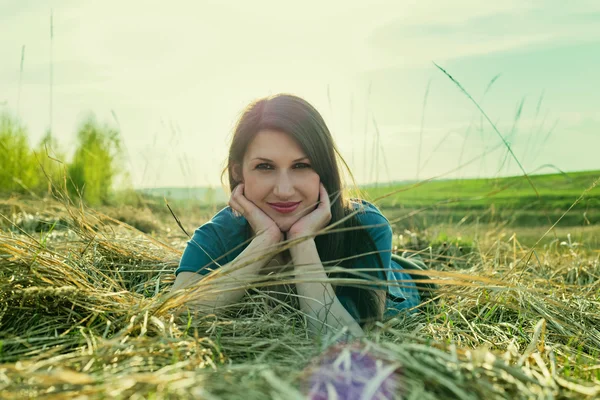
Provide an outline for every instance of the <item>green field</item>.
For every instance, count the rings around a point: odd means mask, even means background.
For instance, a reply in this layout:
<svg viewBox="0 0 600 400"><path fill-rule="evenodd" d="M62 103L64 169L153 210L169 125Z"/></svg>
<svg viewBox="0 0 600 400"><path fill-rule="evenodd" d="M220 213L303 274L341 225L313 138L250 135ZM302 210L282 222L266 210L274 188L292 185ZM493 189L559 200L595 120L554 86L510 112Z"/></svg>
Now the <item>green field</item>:
<svg viewBox="0 0 600 400"><path fill-rule="evenodd" d="M373 200L393 218L405 217L399 227L422 227L438 223L507 223L513 226L549 226L558 220L571 207L571 211L562 218L560 226L585 226L600 223L600 185L592 186L600 177L600 170L560 174L531 175L529 180L522 176L493 179L435 180L420 183L372 186L364 189L368 197Z"/></svg>
<svg viewBox="0 0 600 400"><path fill-rule="evenodd" d="M485 208L495 204L506 208L517 209L525 207L529 207L533 204L549 209L565 209L572 205L574 201L600 177L600 170L558 174L531 175L529 181L525 176L508 177L492 179L435 180L412 184L390 185L381 185L377 187L369 187L365 189L371 198L387 196L378 203L384 207L418 207L431 206L444 202L451 202L444 207L453 208ZM586 199L577 206L578 210L587 207L600 208L600 185L589 191Z"/></svg>

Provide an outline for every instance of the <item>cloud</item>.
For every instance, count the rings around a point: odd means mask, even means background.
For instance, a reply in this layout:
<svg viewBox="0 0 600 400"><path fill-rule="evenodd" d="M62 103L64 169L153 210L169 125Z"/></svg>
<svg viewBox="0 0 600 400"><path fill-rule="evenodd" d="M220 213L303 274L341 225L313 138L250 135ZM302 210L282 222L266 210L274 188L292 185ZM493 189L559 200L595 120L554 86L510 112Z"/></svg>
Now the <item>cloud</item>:
<svg viewBox="0 0 600 400"><path fill-rule="evenodd" d="M518 7L506 7L494 5L486 9L476 8L476 13L464 8L469 2L462 2L463 8L452 5L454 11L446 14L444 9L438 9L437 13L428 18L416 12L409 19L405 17L394 19L374 30L368 39L368 45L374 55L372 68L415 65L470 56L488 54L535 46L562 44L575 41L592 41L600 39L600 6L591 4L585 8L580 7L567 9L562 6L552 6L546 3L526 3L528 8Z"/></svg>
<svg viewBox="0 0 600 400"><path fill-rule="evenodd" d="M36 0L20 0L18 1L13 1L3 2L0 6L0 21L9 21L21 17L25 14L30 14L36 12L40 10L40 2ZM50 13L50 7L47 8L48 13L47 14L49 19Z"/></svg>

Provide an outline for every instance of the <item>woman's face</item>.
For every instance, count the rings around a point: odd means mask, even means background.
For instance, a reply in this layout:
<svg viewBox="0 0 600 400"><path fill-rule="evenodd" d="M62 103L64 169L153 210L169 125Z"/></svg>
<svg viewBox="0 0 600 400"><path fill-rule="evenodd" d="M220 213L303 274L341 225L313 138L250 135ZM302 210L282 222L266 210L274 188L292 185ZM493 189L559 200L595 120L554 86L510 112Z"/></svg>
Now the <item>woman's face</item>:
<svg viewBox="0 0 600 400"><path fill-rule="evenodd" d="M289 135L280 131L268 130L261 130L249 145L246 151L242 165L242 171L245 197L256 205L276 223L282 232L287 232L294 223L314 210L319 196L320 177L311 167L311 163L297 142Z"/></svg>

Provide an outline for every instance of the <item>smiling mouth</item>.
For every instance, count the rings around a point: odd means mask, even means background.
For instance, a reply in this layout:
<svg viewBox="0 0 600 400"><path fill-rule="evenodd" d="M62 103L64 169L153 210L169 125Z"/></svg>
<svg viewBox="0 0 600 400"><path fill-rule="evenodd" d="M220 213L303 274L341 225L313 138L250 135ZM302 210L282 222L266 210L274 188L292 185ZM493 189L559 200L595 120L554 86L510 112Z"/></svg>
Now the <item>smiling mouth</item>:
<svg viewBox="0 0 600 400"><path fill-rule="evenodd" d="M267 203L268 205L277 211L281 213L290 213L296 210L297 206L298 207L301 202L288 202L284 203Z"/></svg>

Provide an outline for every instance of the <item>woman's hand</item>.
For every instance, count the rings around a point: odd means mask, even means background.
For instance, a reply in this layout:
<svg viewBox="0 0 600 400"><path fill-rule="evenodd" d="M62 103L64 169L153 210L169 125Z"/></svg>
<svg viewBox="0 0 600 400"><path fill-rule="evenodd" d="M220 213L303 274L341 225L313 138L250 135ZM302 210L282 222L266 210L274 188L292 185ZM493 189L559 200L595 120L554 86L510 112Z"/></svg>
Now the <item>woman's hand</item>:
<svg viewBox="0 0 600 400"><path fill-rule="evenodd" d="M263 234L272 239L277 243L283 239L283 235L279 228L273 220L258 207L244 196L244 184L242 182L236 186L231 195L229 205L236 212L244 216L257 236Z"/></svg>
<svg viewBox="0 0 600 400"><path fill-rule="evenodd" d="M289 230L287 234L287 239L292 239L305 236L309 236L315 234L320 230L328 225L332 218L331 211L331 206L328 194L323 184L320 182L320 202L318 206L315 210L298 220Z"/></svg>

